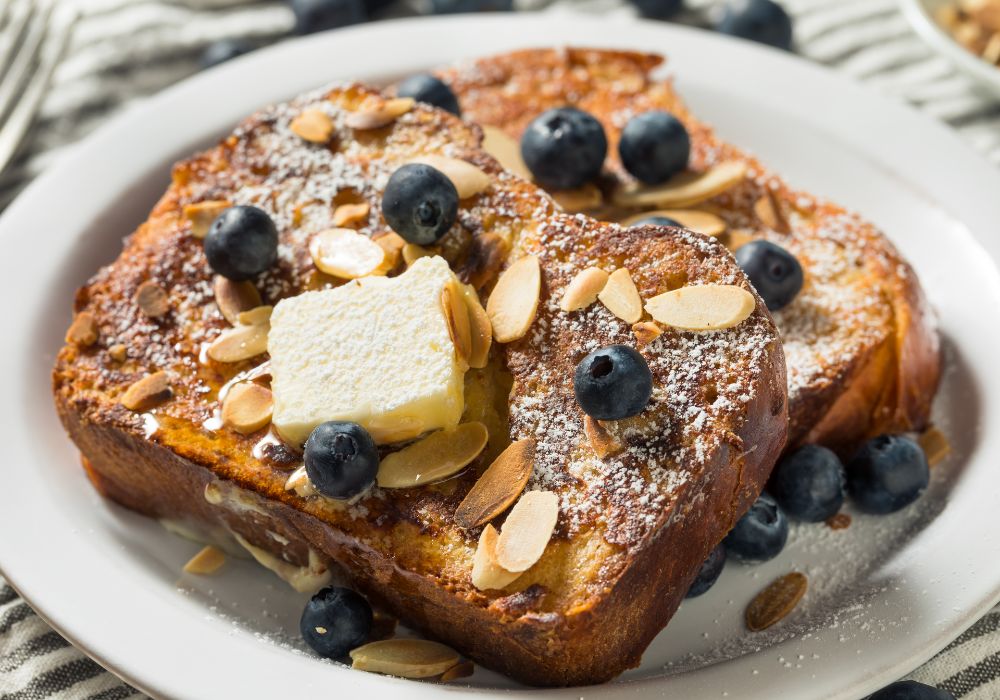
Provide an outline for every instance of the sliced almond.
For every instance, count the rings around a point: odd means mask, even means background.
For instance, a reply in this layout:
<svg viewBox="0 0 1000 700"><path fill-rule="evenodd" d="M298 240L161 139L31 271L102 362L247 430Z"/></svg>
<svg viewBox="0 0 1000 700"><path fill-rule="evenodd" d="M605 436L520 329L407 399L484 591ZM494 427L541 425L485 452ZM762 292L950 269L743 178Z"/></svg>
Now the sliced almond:
<svg viewBox="0 0 1000 700"><path fill-rule="evenodd" d="M309 478L304 465L299 467L291 473L286 481L284 488L289 491L293 491L301 497L306 498L317 494L316 490Z"/></svg>
<svg viewBox="0 0 1000 700"><path fill-rule="evenodd" d="M581 187L569 190L557 190L551 192L551 196L560 206L563 210L569 213L579 213L594 209L600 206L604 200L599 188L592 183L587 183Z"/></svg>
<svg viewBox="0 0 1000 700"><path fill-rule="evenodd" d="M301 138L312 143L323 144L327 143L333 134L334 126L332 119L324 112L318 109L311 108L304 110L292 120L289 127L291 131Z"/></svg>
<svg viewBox="0 0 1000 700"><path fill-rule="evenodd" d="M589 441L592 448L597 456L602 459L620 453L625 447L597 420L586 414L584 421L584 431Z"/></svg>
<svg viewBox="0 0 1000 700"><path fill-rule="evenodd" d="M730 285L697 285L684 287L653 297L646 302L645 308L655 320L678 329L695 331L718 330L735 326L747 319L755 309L756 303L752 294L743 288Z"/></svg>
<svg viewBox="0 0 1000 700"><path fill-rule="evenodd" d="M218 274L213 280L213 289L216 303L224 318L231 324L236 325L240 313L261 306L262 301L259 293L255 286L249 281L242 281L238 282L230 280Z"/></svg>
<svg viewBox="0 0 1000 700"><path fill-rule="evenodd" d="M541 290L541 272L538 258L531 254L520 258L501 274L488 300L486 310L492 325L494 337L498 343L508 343L519 339L526 334L536 316Z"/></svg>
<svg viewBox="0 0 1000 700"><path fill-rule="evenodd" d="M678 222L685 228L706 235L714 237L721 235L726 232L727 226L725 220L713 213L694 209L659 209L640 213L629 217L622 221L622 225L631 226L647 218L659 216L668 218Z"/></svg>
<svg viewBox="0 0 1000 700"><path fill-rule="evenodd" d="M684 208L696 206L726 191L745 180L748 166L741 161L725 161L714 166L702 173L682 173L672 178L668 182L654 186L634 187L618 190L613 197L615 205L626 207L643 207Z"/></svg>
<svg viewBox="0 0 1000 700"><path fill-rule="evenodd" d="M765 226L779 233L789 233L791 229L788 221L780 204L771 190L767 190L754 204L754 211L756 215Z"/></svg>
<svg viewBox="0 0 1000 700"><path fill-rule="evenodd" d="M223 332L207 348L208 357L218 362L229 363L237 362L249 359L267 352L267 341L269 330L269 324L260 324L258 325L241 325Z"/></svg>
<svg viewBox="0 0 1000 700"><path fill-rule="evenodd" d="M146 411L170 399L173 395L168 374L162 370L145 376L134 383L124 392L120 400L121 404L130 410L137 412Z"/></svg>
<svg viewBox="0 0 1000 700"><path fill-rule="evenodd" d="M440 675L459 663L461 657L454 650L440 643L424 640L403 638L378 641L361 646L351 651L352 668L365 671L407 678L426 678Z"/></svg>
<svg viewBox="0 0 1000 700"><path fill-rule="evenodd" d="M362 108L348 115L345 120L345 126L357 130L366 130L379 128L389 125L399 117L411 110L416 102L411 98L405 97L403 98L394 98L383 101L362 105Z"/></svg>
<svg viewBox="0 0 1000 700"><path fill-rule="evenodd" d="M470 323L470 339L471 343L468 361L469 366L473 368L484 368L488 361L489 353L492 343L492 326L488 315L480 302L479 297L475 290L466 284L463 289Z"/></svg>
<svg viewBox="0 0 1000 700"><path fill-rule="evenodd" d="M314 263L322 272L344 279L355 279L372 274L384 263L386 256L385 250L370 238L352 229L337 228L326 230L316 234L309 243L309 250Z"/></svg>
<svg viewBox="0 0 1000 700"><path fill-rule="evenodd" d="M147 280L139 285L134 295L133 299L142 312L148 317L153 318L157 318L166 314L169 310L169 300L166 291L158 284L150 280Z"/></svg>
<svg viewBox="0 0 1000 700"><path fill-rule="evenodd" d="M108 349L108 354L113 361L121 363L125 361L128 355L127 348L124 344L113 344Z"/></svg>
<svg viewBox="0 0 1000 700"><path fill-rule="evenodd" d="M204 238L216 218L224 211L232 206L231 202L224 200L209 200L183 206L183 216L191 222L191 234L197 238Z"/></svg>
<svg viewBox="0 0 1000 700"><path fill-rule="evenodd" d="M464 661L457 664L443 674L440 679L441 682L445 683L464 678L471 677L475 672L475 666L473 662L469 661Z"/></svg>
<svg viewBox="0 0 1000 700"><path fill-rule="evenodd" d="M263 305L238 313L237 320L239 325L266 325L270 323L270 319L273 311L273 306L269 305Z"/></svg>
<svg viewBox="0 0 1000 700"><path fill-rule="evenodd" d="M345 204L338 206L334 212L332 222L334 226L339 228L365 219L369 215L370 207L366 201L361 203Z"/></svg>
<svg viewBox="0 0 1000 700"><path fill-rule="evenodd" d="M935 466L945 459L951 451L951 447L947 438L943 432L934 425L919 435L918 441L926 456L929 466Z"/></svg>
<svg viewBox="0 0 1000 700"><path fill-rule="evenodd" d="M416 244L407 243L401 251L404 262L408 267L419 258L423 257L434 256L433 252Z"/></svg>
<svg viewBox="0 0 1000 700"><path fill-rule="evenodd" d="M258 384L251 382L243 382L231 387L224 400L222 406L221 417L224 424L239 433L245 435L255 432L266 426L271 422L273 407L273 398L270 390Z"/></svg>
<svg viewBox="0 0 1000 700"><path fill-rule="evenodd" d="M609 278L608 272L596 267L588 267L577 274L566 287L560 302L560 307L563 311L570 312L588 307L596 301L599 293L603 290Z"/></svg>
<svg viewBox="0 0 1000 700"><path fill-rule="evenodd" d="M662 334L662 329L654 322L643 321L632 325L632 330L640 347L650 343Z"/></svg>
<svg viewBox="0 0 1000 700"><path fill-rule="evenodd" d="M447 321L450 337L455 346L459 359L467 364L472 352L471 327L468 306L465 301L463 292L459 288L457 282L452 281L444 287L441 293L442 310Z"/></svg>
<svg viewBox="0 0 1000 700"><path fill-rule="evenodd" d="M475 460L485 447L488 439L488 431L481 422L468 422L451 429L437 431L400 450L389 454L381 460L377 475L377 484L383 488L408 488L433 483L453 475Z"/></svg>
<svg viewBox="0 0 1000 700"><path fill-rule="evenodd" d="M454 184L460 199L471 197L484 191L490 186L491 180L490 176L478 167L464 160L432 154L417 158L410 162L426 164L442 172Z"/></svg>
<svg viewBox="0 0 1000 700"><path fill-rule="evenodd" d="M197 575L210 575L218 571L225 562L225 553L221 550L208 544L188 561L183 568L184 572Z"/></svg>
<svg viewBox="0 0 1000 700"><path fill-rule="evenodd" d="M83 347L87 347L96 343L99 334L98 327L95 316L89 312L82 312L76 315L66 333L65 338L65 342Z"/></svg>
<svg viewBox="0 0 1000 700"><path fill-rule="evenodd" d="M473 560L471 575L471 581L478 590L498 590L504 588L520 577L521 573L510 572L502 568L496 561L496 550L499 534L492 524L488 524L482 531Z"/></svg>
<svg viewBox="0 0 1000 700"><path fill-rule="evenodd" d="M483 125L482 128L484 136L482 143L483 149L492 156L508 171L528 181L532 181L532 175L522 157L519 143L500 129L492 126Z"/></svg>
<svg viewBox="0 0 1000 700"><path fill-rule="evenodd" d="M629 324L637 323L642 316L642 300L627 268L621 268L612 272L601 292L596 296L614 315Z"/></svg>
<svg viewBox="0 0 1000 700"><path fill-rule="evenodd" d="M382 264L375 270L375 274L386 274L396 267L403 249L407 244L405 240L395 232L389 231L381 234L372 240L384 250L385 256Z"/></svg>
<svg viewBox="0 0 1000 700"><path fill-rule="evenodd" d="M500 454L472 487L455 512L455 521L463 528L470 529L485 524L507 509L521 494L533 470L536 441L533 437L514 442Z"/></svg>
<svg viewBox="0 0 1000 700"><path fill-rule="evenodd" d="M732 252L734 252L747 243L755 239L753 234L746 230L742 229L729 230L726 236L725 245Z"/></svg>
<svg viewBox="0 0 1000 700"><path fill-rule="evenodd" d="M751 602L746 611L746 626L751 631L759 631L767 628L777 623L790 613L805 594L807 587L807 579L804 574L797 572L792 572L775 580L757 595Z"/></svg>
<svg viewBox="0 0 1000 700"><path fill-rule="evenodd" d="M535 564L541 557L554 531L559 512L559 497L550 491L529 491L521 496L505 520L496 548L496 561L503 568L511 572L523 572Z"/></svg>
<svg viewBox="0 0 1000 700"><path fill-rule="evenodd" d="M484 232L474 237L467 257L462 266L462 272L465 279L478 290L484 287L495 279L502 265L507 261L510 247L507 241L502 237L495 233Z"/></svg>

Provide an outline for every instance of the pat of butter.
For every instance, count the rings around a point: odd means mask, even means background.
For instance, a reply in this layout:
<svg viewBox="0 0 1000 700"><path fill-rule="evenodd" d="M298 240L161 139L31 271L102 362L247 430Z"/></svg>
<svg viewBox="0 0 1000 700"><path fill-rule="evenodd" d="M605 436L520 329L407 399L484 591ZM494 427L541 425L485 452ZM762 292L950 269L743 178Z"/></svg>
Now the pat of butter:
<svg viewBox="0 0 1000 700"><path fill-rule="evenodd" d="M433 429L456 427L464 407L464 365L460 365L441 302L442 290L456 278L445 260L439 257L420 258L398 278L366 277L333 289L308 292L279 302L272 313L268 345L271 361L274 426L283 438L301 445L318 424L332 420L354 421L367 429L378 444L407 440Z"/></svg>

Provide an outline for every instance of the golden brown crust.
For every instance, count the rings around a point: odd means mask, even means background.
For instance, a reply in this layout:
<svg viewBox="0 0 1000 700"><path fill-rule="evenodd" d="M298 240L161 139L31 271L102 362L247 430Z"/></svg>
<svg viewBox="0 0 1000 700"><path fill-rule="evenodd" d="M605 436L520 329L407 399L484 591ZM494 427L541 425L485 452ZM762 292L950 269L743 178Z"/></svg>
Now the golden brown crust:
<svg viewBox="0 0 1000 700"><path fill-rule="evenodd" d="M76 309L94 314L101 340L91 347L65 346L52 374L56 405L68 432L86 458L91 478L104 495L151 517L188 522L211 532L233 533L296 566L309 563L309 553L340 563L357 586L402 618L481 662L532 684L565 685L605 681L638 662L643 649L671 616L706 555L758 494L783 442L787 423L784 364L776 329L761 301L749 319L732 330L705 334L668 331L641 348L657 380L653 403L643 415L611 426L625 451L604 461L590 451L572 391L572 368L588 350L613 342L635 343L631 329L599 305L568 315L556 302L569 279L586 265L628 266L644 297L687 283L749 284L720 244L695 234L647 227L629 230L558 212L551 200L533 186L505 173L480 148L480 131L442 112L419 106L386 129L355 133L344 126L345 115L364 100L380 99L374 90L353 84L315 93L252 116L219 146L177 166L172 185L115 263L99 272L77 296ZM199 201L223 200L261 205L279 225L281 246L278 265L255 281L266 305L304 290L338 283L316 271L307 252L308 235L329 226L337 205L363 200L371 211L358 230L373 237L383 232L380 186L401 163L428 152L464 158L491 175L493 186L463 202L459 222L438 250L466 279L478 279L487 294L499 265L529 253L540 257L544 285L537 319L525 339L493 350L488 367L467 373L465 419L485 422L491 433L488 449L464 474L440 484L401 490L374 489L350 507L285 489L288 474L301 460L295 449L273 444L263 430L246 437L217 424L218 394L224 383L264 358L226 365L207 358L202 350L228 326L214 303L210 271L183 209ZM562 498L557 532L539 563L502 591L481 592L471 585L470 570L479 530L465 531L454 523L453 512L492 457L510 442L531 435L540 441L530 487L551 489ZM117 401L130 384L153 370L169 373L173 398L146 414L132 413ZM330 145L306 144L289 130L290 121L305 108L323 109L335 125ZM151 279L168 292L169 313L151 320L132 303L136 287ZM124 363L110 357L109 348L123 343L129 350Z"/></svg>
<svg viewBox="0 0 1000 700"><path fill-rule="evenodd" d="M940 374L940 353L931 315L916 275L891 244L875 227L837 206L792 189L752 157L719 139L712 129L691 115L669 82L652 79L651 72L663 62L657 55L580 48L524 50L477 60L440 72L458 96L465 116L478 123L500 127L517 139L531 120L546 109L572 103L603 122L609 143L607 189L633 181L622 166L616 150L621 131L631 116L654 108L671 112L685 123L692 140L692 168L698 172L725 160L743 161L751 173L746 182L711 200L703 207L721 216L742 240L767 237L792 251L805 264L806 286L797 300L774 316L783 337L789 373L789 445L820 441L848 455L864 439L885 432L905 431L925 428ZM770 228L754 211L755 203L770 192L781 216ZM619 219L635 213L604 206L589 212L599 218Z"/></svg>

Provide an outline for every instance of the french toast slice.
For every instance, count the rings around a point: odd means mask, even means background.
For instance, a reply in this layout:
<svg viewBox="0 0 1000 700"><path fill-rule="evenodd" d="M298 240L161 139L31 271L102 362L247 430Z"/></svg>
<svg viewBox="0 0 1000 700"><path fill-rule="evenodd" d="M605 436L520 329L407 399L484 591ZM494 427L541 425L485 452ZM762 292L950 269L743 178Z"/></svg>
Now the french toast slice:
<svg viewBox="0 0 1000 700"><path fill-rule="evenodd" d="M100 270L76 295L74 329L52 372L56 408L96 488L111 500L183 531L241 546L301 590L315 590L338 568L361 591L400 619L488 667L530 684L549 686L601 683L636 665L649 642L669 620L707 554L757 497L787 435L786 380L778 332L761 299L743 323L714 333L670 330L639 348L655 378L652 402L639 416L604 426L620 451L600 459L590 444L573 390L574 367L587 352L614 343L638 346L631 329L599 303L569 314L559 308L562 291L577 272L588 266L627 267L644 299L683 285L714 283L752 288L722 244L692 232L651 227L629 229L563 213L543 191L504 170L481 148L481 130L440 110L418 104L385 127L357 131L344 122L360 109L383 104L381 92L355 83L318 91L254 114L217 146L175 166L171 186L113 263ZM490 176L488 189L462 200L458 221L433 251L486 299L500 270L529 253L540 260L542 288L537 315L526 336L508 344L494 343L486 367L466 373L464 420L478 420L489 428L488 448L462 474L436 484L402 489L373 488L355 503L338 502L288 486L289 476L302 462L301 453L264 428L243 436L218 422L220 389L262 371L266 355L229 363L214 361L204 349L230 327L213 297L213 278L190 213L217 203L252 204L268 211L280 231L279 262L253 281L265 304L343 283L316 270L307 248L311 236L332 226L336 210L345 203L368 205L355 227L375 240L390 234L380 211L386 179L402 164L430 153L466 160ZM469 578L481 529L464 530L455 523L455 509L491 461L511 441L531 437L538 442L529 488L555 492L560 504L556 530L539 562L502 590L478 591ZM293 133L290 124L308 109L328 115L333 129L328 144L309 143ZM123 398L136 383L155 372L165 372L171 388L154 408ZM135 294L149 281L165 291L165 313L151 318Z"/></svg>
<svg viewBox="0 0 1000 700"><path fill-rule="evenodd" d="M620 221L657 207L626 204L616 195L637 185L622 165L617 148L621 132L630 117L651 110L669 111L684 124L691 138L690 170L702 174L721 164L737 163L748 175L715 196L674 208L703 210L723 218L728 232L721 238L732 250L752 239L770 239L796 256L804 268L805 284L795 301L773 314L782 336L789 380L789 449L804 443L821 443L848 457L863 440L881 434L925 429L941 372L939 343L918 277L887 238L870 223L832 203L794 189L756 159L725 141L689 111L669 81L651 76L663 60L660 56L629 52L570 48L525 50L475 60L438 72L458 96L465 117L484 126L499 128L518 141L526 126L544 110L573 104L597 118L604 127L609 143L605 182L599 188L553 193L572 210L584 211L598 219Z"/></svg>

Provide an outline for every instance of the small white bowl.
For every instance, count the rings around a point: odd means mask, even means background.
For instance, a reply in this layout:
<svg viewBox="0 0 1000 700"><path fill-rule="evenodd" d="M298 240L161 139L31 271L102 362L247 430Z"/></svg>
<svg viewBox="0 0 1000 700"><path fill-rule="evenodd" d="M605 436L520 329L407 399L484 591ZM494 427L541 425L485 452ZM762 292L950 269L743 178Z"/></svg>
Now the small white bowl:
<svg viewBox="0 0 1000 700"><path fill-rule="evenodd" d="M952 62L956 67L975 79L980 85L1000 97L1000 68L991 64L969 51L955 40L951 36L935 19L935 13L940 8L953 0L899 0L903 13L921 38L936 51Z"/></svg>

